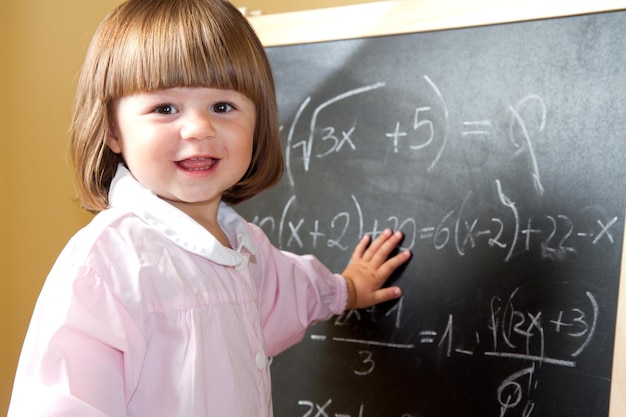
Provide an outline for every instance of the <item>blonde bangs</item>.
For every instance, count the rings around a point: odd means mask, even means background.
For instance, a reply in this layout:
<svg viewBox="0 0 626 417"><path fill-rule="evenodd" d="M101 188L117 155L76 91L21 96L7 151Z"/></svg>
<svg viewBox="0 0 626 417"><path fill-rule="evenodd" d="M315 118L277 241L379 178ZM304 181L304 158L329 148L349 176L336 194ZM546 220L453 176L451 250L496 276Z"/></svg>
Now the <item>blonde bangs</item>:
<svg viewBox="0 0 626 417"><path fill-rule="evenodd" d="M139 3L133 13L127 13L126 18L133 25L127 25L124 32L118 30L109 37L111 52L106 70L106 84L104 94L111 100L136 93L176 87L204 87L234 89L246 95L257 104L264 99L263 89L266 83L259 83L259 72L263 68L262 57L251 55L256 46L250 43L250 38L242 34L239 26L225 24L221 15L222 24L218 25L210 7L196 7L198 2L187 2L187 7L168 7L168 2L155 3L147 1Z"/></svg>

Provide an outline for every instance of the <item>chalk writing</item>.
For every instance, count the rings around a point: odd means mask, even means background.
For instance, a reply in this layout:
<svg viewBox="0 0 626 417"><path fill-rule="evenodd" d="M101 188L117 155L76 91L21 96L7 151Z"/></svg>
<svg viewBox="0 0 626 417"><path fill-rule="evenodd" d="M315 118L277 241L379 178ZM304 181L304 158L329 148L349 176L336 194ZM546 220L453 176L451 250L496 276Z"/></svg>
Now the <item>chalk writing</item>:
<svg viewBox="0 0 626 417"><path fill-rule="evenodd" d="M310 96L303 101L289 127L286 139L285 156L287 167L286 175L290 185L295 186L292 164L295 151L300 150L300 156L297 160L302 161L304 172L310 172L312 157L321 158L346 150L355 151L358 146L354 138L358 127L355 123L345 131L335 126L319 126L322 112L355 97L384 90L386 82L379 82L347 91L321 103L313 110L309 123L308 132L305 139L296 140L296 129L305 111L312 101ZM422 105L414 107L411 131L405 130L399 120L395 121L392 130L380 134L389 140L394 154L404 152L403 142L407 144L408 150L416 152L435 146L435 155L426 170L431 173L442 157L448 145L448 136L450 115L445 99L439 88L429 76L424 75L423 79L428 87L434 94L437 102L430 105ZM541 179L538 161L532 140L544 130L547 119L547 106L540 96L531 94L514 104L509 105L507 109L511 115L508 125L508 141L514 145L515 155L525 151L530 161L530 167L532 180L538 194L543 195L545 191ZM463 138L491 137L493 124L490 119L463 121L459 136ZM523 116L523 110L529 106L539 110L540 120L536 131L532 131ZM437 126L432 115L435 103L443 115L442 126ZM436 138L436 131L442 132L440 138ZM368 135L378 135L375 131Z"/></svg>
<svg viewBox="0 0 626 417"><path fill-rule="evenodd" d="M524 392L530 391L533 386L533 376L535 372L535 365L533 365L514 373L505 379L502 384L498 387L497 394L498 401L500 405L500 417L504 417L508 411L517 407L524 400ZM524 417L529 417L534 409L534 401L528 400L525 404L521 415ZM524 385L519 381L523 378L527 378L528 380ZM523 388L525 384L527 388Z"/></svg>
<svg viewBox="0 0 626 417"><path fill-rule="evenodd" d="M504 261L508 263L515 254L538 249L543 259L564 260L568 254L576 254L578 244L585 243L594 245L614 245L613 228L617 225L618 217L602 218L587 217L579 219L582 226L578 229L574 219L567 215L560 213L526 217L519 213L515 202L507 196L500 181L496 181L495 185L502 213L497 217L468 213L468 204L474 195L470 191L456 208L442 214L441 219L434 224L421 224L416 217L402 217L391 213L385 216L369 218L355 194L350 196L351 204L326 220L304 218L291 209L297 201L295 194L291 196L282 209L280 217L256 215L250 220L264 229L271 238L276 238L281 249L298 250L304 248L315 249L323 245L345 253L359 237L367 234L375 238L387 227L397 230L402 230L405 236L401 249L416 250L421 243L428 243L433 250L440 251L450 246L460 256L464 256L481 244L502 251ZM421 253L426 248L419 248Z"/></svg>
<svg viewBox="0 0 626 417"><path fill-rule="evenodd" d="M468 338L463 338L465 345L457 345L455 339L456 333L464 331L455 324L454 314L449 314L443 329L425 328L418 330L416 340L405 343L386 342L384 341L311 334L310 340L321 343L335 343L359 346L365 348L357 350L359 358L352 372L358 376L367 376L376 370L377 358L372 348L404 350L419 350L429 346L442 351L447 358L455 354L467 357L478 355L485 357L499 358L518 361L522 364L533 363L508 376L497 388L493 400L498 402L501 411L500 416L504 416L512 410L522 409L520 415L529 417L534 409L534 403L530 397L536 385L536 366L548 365L575 368L576 364L575 358L581 356L593 339L599 314L599 307L594 295L590 291L585 292L586 305L567 308L552 307L550 311L517 307L520 293L523 289L518 287L506 297L495 296L491 298L487 323L483 323L482 329L472 330L474 345L467 345ZM546 344L547 332L566 339L552 344L561 355L565 354L563 346L571 346L572 350L567 357L556 357L549 355L550 346ZM335 326L345 326L349 321L366 319L360 314L356 314L354 309L338 317ZM481 349L481 339L490 340L489 345ZM487 331L491 338L481 338L481 331ZM526 384L519 383L522 378L529 379ZM323 410L331 401L318 409ZM313 403L301 402L312 407ZM399 309L403 309L400 302Z"/></svg>
<svg viewBox="0 0 626 417"><path fill-rule="evenodd" d="M285 157L287 164L287 177L292 186L294 182L290 167L291 155L292 149L302 148L302 159L305 171L309 170L312 156L318 117L321 112L334 104L353 97L385 86L385 82L380 82L375 84L355 89L341 94L319 105L314 111L310 121L310 127L308 136L306 140L298 141L294 143L294 136L295 128L303 112L311 101L311 97L307 97L300 107L295 118L292 123L287 138L287 146L285 152ZM321 158L331 153L340 151L345 141L350 141L350 146L353 150L355 147L351 141L350 136L354 130L354 127L347 132L343 132L341 141L335 135L336 128L332 127L326 127L322 129L324 133L322 140L333 142L331 148L317 154L316 157Z"/></svg>
<svg viewBox="0 0 626 417"><path fill-rule="evenodd" d="M327 409L332 403L332 399L328 399L323 405L318 404L312 401L299 401L297 404L306 408L305 414L301 415L304 417L364 417L363 411L364 407L362 403L359 408L358 414L333 413Z"/></svg>

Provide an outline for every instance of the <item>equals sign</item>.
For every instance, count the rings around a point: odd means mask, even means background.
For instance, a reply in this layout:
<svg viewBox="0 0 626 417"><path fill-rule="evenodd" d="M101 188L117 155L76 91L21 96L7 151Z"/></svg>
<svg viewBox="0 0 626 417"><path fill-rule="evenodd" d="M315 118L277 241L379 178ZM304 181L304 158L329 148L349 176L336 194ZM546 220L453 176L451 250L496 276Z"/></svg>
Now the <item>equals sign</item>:
<svg viewBox="0 0 626 417"><path fill-rule="evenodd" d="M437 334L436 332L432 331L420 331L419 334L421 343L434 343L434 338Z"/></svg>
<svg viewBox="0 0 626 417"><path fill-rule="evenodd" d="M492 125L490 121L469 121L467 122L463 122L464 129L461 133L462 136L474 136L478 135L485 136L490 136L490 130Z"/></svg>
<svg viewBox="0 0 626 417"><path fill-rule="evenodd" d="M428 239L434 236L435 232L435 228L433 227L428 227L424 228L419 229L419 233L420 239Z"/></svg>

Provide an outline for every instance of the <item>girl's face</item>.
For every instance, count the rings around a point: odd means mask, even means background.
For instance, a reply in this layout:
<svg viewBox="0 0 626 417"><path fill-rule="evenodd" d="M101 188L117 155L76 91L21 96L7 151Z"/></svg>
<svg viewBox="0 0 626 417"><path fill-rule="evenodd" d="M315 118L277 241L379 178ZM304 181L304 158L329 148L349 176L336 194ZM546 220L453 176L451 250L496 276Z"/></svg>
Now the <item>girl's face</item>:
<svg viewBox="0 0 626 417"><path fill-rule="evenodd" d="M194 214L202 212L206 215L206 204L216 211L223 192L237 183L245 174L251 161L256 115L255 105L251 100L236 91L210 88L173 88L123 97L115 103L113 133L106 143L114 152L122 154L130 171L139 182L161 197L195 218Z"/></svg>

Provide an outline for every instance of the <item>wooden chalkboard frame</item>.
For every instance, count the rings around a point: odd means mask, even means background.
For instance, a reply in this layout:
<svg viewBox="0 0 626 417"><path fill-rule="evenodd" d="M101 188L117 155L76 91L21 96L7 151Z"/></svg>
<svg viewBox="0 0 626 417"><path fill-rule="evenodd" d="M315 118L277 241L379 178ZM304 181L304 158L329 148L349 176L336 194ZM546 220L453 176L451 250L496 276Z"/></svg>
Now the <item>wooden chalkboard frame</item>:
<svg viewBox="0 0 626 417"><path fill-rule="evenodd" d="M626 10L626 0L598 0L591 2L580 0L520 0L505 2L494 0L480 0L469 2L454 0L396 0L322 9L248 17L266 47L371 37L395 34L411 33L535 20L621 10ZM626 351L626 279L626 245L623 246L616 326L609 417L618 417L626 415L626 354L622 353Z"/></svg>
<svg viewBox="0 0 626 417"><path fill-rule="evenodd" d="M468 3L458 0L396 0L360 4L356 5L248 17L266 47L317 42L439 30L569 16L626 9L626 0L597 0L592 2L584 0L517 0L504 2L496 0L476 0Z"/></svg>

